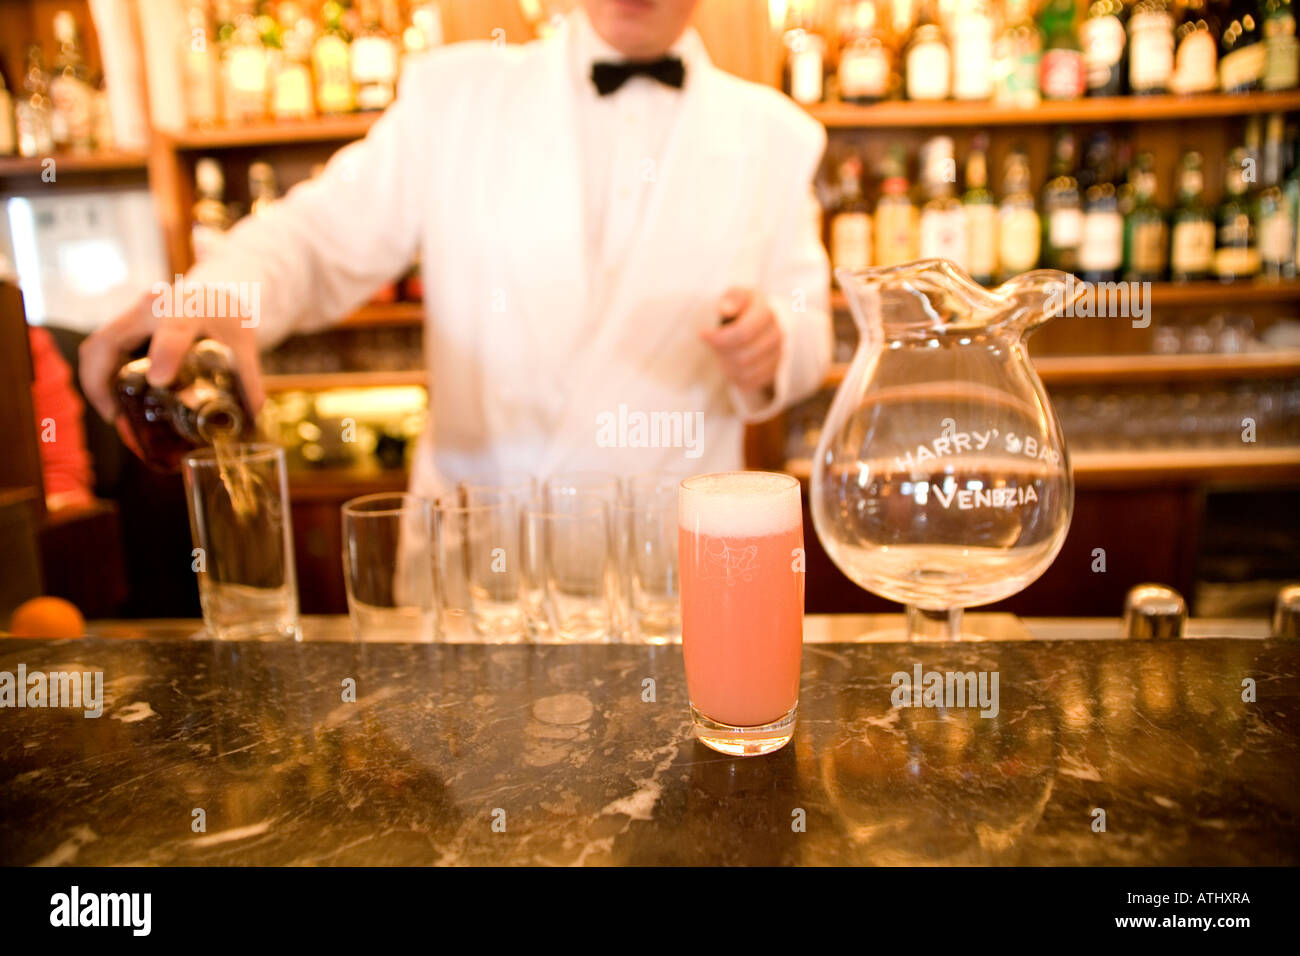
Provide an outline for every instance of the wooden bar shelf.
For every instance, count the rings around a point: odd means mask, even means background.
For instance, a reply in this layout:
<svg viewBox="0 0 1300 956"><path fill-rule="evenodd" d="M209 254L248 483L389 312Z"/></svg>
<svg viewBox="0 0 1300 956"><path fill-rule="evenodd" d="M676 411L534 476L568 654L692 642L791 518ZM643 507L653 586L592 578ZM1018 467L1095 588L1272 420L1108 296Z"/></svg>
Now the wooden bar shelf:
<svg viewBox="0 0 1300 956"><path fill-rule="evenodd" d="M1256 280L1235 282L1202 281L1185 283L1161 282L1150 283L1150 305L1156 307L1181 306L1235 307L1248 304L1300 303L1300 280ZM832 309L848 311L848 299L840 289L832 289L830 301Z"/></svg>
<svg viewBox="0 0 1300 956"><path fill-rule="evenodd" d="M344 328L398 327L406 327L424 324L424 307L422 303L404 301L384 304L369 304L360 308L343 320L339 327Z"/></svg>
<svg viewBox="0 0 1300 956"><path fill-rule="evenodd" d="M1031 359L1040 378L1047 386L1157 382L1197 380L1300 377L1300 348L1229 354L1143 354L1052 356L1035 356ZM849 367L841 362L833 367L826 381L826 386L839 386Z"/></svg>
<svg viewBox="0 0 1300 956"><path fill-rule="evenodd" d="M345 115L298 122L282 122L243 126L221 127L209 129L189 129L179 133L161 133L175 150L183 152L278 145L342 142L362 138L381 114L372 112Z"/></svg>
<svg viewBox="0 0 1300 956"><path fill-rule="evenodd" d="M1064 101L1044 101L1032 108L1007 107L985 102L941 101L888 101L875 104L824 103L807 106L808 112L830 129L892 129L926 127L1033 126L1058 123L1075 124L1136 123L1230 117L1258 113L1300 111L1300 91L1240 95L1220 94L1101 97Z"/></svg>
<svg viewBox="0 0 1300 956"><path fill-rule="evenodd" d="M44 169L46 159L54 159L56 176L69 173L138 172L143 175L147 167L147 158L144 153L131 151L107 151L94 153L56 153L38 157L0 157L0 179L39 178Z"/></svg>

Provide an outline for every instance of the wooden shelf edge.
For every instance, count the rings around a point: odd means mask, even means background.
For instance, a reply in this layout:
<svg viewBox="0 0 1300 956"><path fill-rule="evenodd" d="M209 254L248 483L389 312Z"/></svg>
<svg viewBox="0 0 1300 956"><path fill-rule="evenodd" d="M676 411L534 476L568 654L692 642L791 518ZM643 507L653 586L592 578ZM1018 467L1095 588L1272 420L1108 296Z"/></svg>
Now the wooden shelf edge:
<svg viewBox="0 0 1300 956"><path fill-rule="evenodd" d="M1180 305L1199 305L1232 307L1246 304L1300 302L1300 279L1283 280L1263 280L1232 282L1203 281L1186 283L1155 282L1150 285L1150 305L1157 307ZM833 310L849 310L848 301L843 291L837 288L831 290L830 301Z"/></svg>
<svg viewBox="0 0 1300 956"><path fill-rule="evenodd" d="M66 173L85 173L129 171L147 172L147 156L144 152L126 151L108 151L100 153L56 153L39 157L0 157L0 178L39 177L45 168L44 164L47 159L54 159L56 175Z"/></svg>
<svg viewBox="0 0 1300 956"><path fill-rule="evenodd" d="M829 128L892 128L948 126L979 127L994 125L1017 126L1063 123L1129 123L1196 119L1300 110L1300 90L1242 95L1222 94L1100 97L1066 101L1045 100L1033 108L1005 107L982 101L888 101L876 104L825 103L806 106L807 111Z"/></svg>
<svg viewBox="0 0 1300 956"><path fill-rule="evenodd" d="M417 370L387 371L274 374L264 376L264 386L268 394L296 391L313 391L329 389L410 386L425 386L427 382L427 371Z"/></svg>
<svg viewBox="0 0 1300 956"><path fill-rule="evenodd" d="M404 327L424 324L424 307L422 302L396 302L383 304L372 304L364 306L347 317L340 323L340 327L351 328L394 326Z"/></svg>
<svg viewBox="0 0 1300 956"><path fill-rule="evenodd" d="M162 136L177 151L195 151L306 143L342 142L363 137L382 113L357 113L338 117L321 118L309 121L270 123L246 126L221 127L212 129L189 129L182 131L158 131L156 135Z"/></svg>
<svg viewBox="0 0 1300 956"><path fill-rule="evenodd" d="M1073 385L1122 382L1127 383L1190 380L1209 378L1255 378L1300 376L1300 348L1230 354L1155 354L1044 356L1031 357L1040 379L1047 385ZM825 386L839 386L849 366L845 363L836 363L827 377Z"/></svg>

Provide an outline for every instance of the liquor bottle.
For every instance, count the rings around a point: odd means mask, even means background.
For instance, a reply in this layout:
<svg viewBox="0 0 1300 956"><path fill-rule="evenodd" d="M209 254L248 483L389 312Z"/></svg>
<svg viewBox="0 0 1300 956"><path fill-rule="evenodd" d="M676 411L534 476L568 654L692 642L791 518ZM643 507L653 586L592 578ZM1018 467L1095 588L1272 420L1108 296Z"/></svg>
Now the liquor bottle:
<svg viewBox="0 0 1300 956"><path fill-rule="evenodd" d="M1149 151L1138 155L1131 174L1133 188L1134 206L1125 219L1124 246L1125 278L1130 281L1149 282L1160 281L1165 275L1168 249L1165 217L1155 204L1156 180L1154 157Z"/></svg>
<svg viewBox="0 0 1300 956"><path fill-rule="evenodd" d="M1216 218L1215 274L1222 282L1254 278L1260 272L1260 264L1254 210L1247 194L1248 186L1244 173L1250 157L1245 147L1238 147L1229 154L1225 178L1225 193Z"/></svg>
<svg viewBox="0 0 1300 956"><path fill-rule="evenodd" d="M15 105L15 127L19 154L26 157L46 156L54 150L52 106L48 94L48 80L44 67L40 47L34 45L29 48L21 98Z"/></svg>
<svg viewBox="0 0 1300 956"><path fill-rule="evenodd" d="M1183 94L1212 92L1218 89L1218 46L1219 24L1217 15L1210 5L1209 0L1183 0L1178 25L1175 30L1175 61L1170 86L1172 92Z"/></svg>
<svg viewBox="0 0 1300 956"><path fill-rule="evenodd" d="M181 40L181 77L187 121L190 126L201 128L213 127L221 122L219 91L219 73L216 38L209 21L209 8L207 0L190 0L187 6L185 23Z"/></svg>
<svg viewBox="0 0 1300 956"><path fill-rule="evenodd" d="M783 91L795 101L806 105L820 102L824 99L827 58L826 39L817 28L810 4L795 1L789 5L784 36Z"/></svg>
<svg viewBox="0 0 1300 956"><path fill-rule="evenodd" d="M1175 25L1169 0L1136 0L1128 19L1129 55L1129 89L1135 95L1160 94L1168 91L1174 65L1174 35Z"/></svg>
<svg viewBox="0 0 1300 956"><path fill-rule="evenodd" d="M951 93L951 54L947 39L939 22L934 0L927 0L921 8L916 27L908 43L906 54L906 86L907 98L913 100L946 100Z"/></svg>
<svg viewBox="0 0 1300 956"><path fill-rule="evenodd" d="M55 148L84 153L94 148L94 104L95 92L89 81L89 75L82 56L76 22L70 11L62 10L55 14L53 21L54 34L59 47L49 81L49 94L53 110L52 121Z"/></svg>
<svg viewBox="0 0 1300 956"><path fill-rule="evenodd" d="M352 40L351 55L351 74L358 109L362 111L377 111L385 109L395 97L398 60L396 38L385 28L380 15L379 0L361 0L361 32Z"/></svg>
<svg viewBox="0 0 1300 956"><path fill-rule="evenodd" d="M1123 0L1093 0L1079 29L1085 68L1086 92L1088 96L1115 96L1123 92L1124 75L1123 64L1127 39L1123 18L1125 10Z"/></svg>
<svg viewBox="0 0 1300 956"><path fill-rule="evenodd" d="M863 194L862 183L862 161L855 155L850 155L839 165L839 199L830 225L830 257L834 268L864 269L871 265L871 239L872 223L869 207Z"/></svg>
<svg viewBox="0 0 1300 956"><path fill-rule="evenodd" d="M310 55L315 36L315 25L292 4L286 3L280 6L279 16L283 29L279 34L279 48L272 51L271 62L271 114L275 120L304 120L312 118L315 114Z"/></svg>
<svg viewBox="0 0 1300 956"><path fill-rule="evenodd" d="M0 67L0 156L7 156L14 155L17 151L17 141L14 122L14 103L7 84L3 69Z"/></svg>
<svg viewBox="0 0 1300 956"><path fill-rule="evenodd" d="M410 8L409 16L410 22L402 34L403 55L415 54L442 45L444 37L440 7L436 0L429 0L429 2L417 3Z"/></svg>
<svg viewBox="0 0 1300 956"><path fill-rule="evenodd" d="M1260 168L1260 189L1256 197L1257 234L1261 275L1271 279L1278 279L1293 274L1295 241L1291 216L1283 190L1282 175L1284 117L1281 113L1269 115Z"/></svg>
<svg viewBox="0 0 1300 956"><path fill-rule="evenodd" d="M1292 267L1287 277L1293 277L1300 273L1300 137L1294 127L1288 127L1286 134L1287 150L1289 165L1283 188L1285 201L1291 222L1291 228L1295 241L1292 250Z"/></svg>
<svg viewBox="0 0 1300 956"><path fill-rule="evenodd" d="M1170 277L1175 282L1198 281L1210 278L1214 272L1216 233L1214 220L1203 203L1204 184L1203 163L1200 152L1188 150L1182 155L1178 180L1179 204L1173 215L1170 250Z"/></svg>
<svg viewBox="0 0 1300 956"><path fill-rule="evenodd" d="M1291 0L1263 0L1260 6L1263 20L1266 54L1262 85L1265 90L1293 90L1300 82L1300 59L1296 34L1296 24Z"/></svg>
<svg viewBox="0 0 1300 956"><path fill-rule="evenodd" d="M1118 200L1112 142L1106 133L1094 135L1085 154L1085 162L1092 170L1091 181L1083 195L1083 227L1078 257L1080 278L1091 283L1116 281L1122 265L1123 223Z"/></svg>
<svg viewBox="0 0 1300 956"><path fill-rule="evenodd" d="M350 69L350 37L342 24L343 6L336 0L327 0L322 9L323 27L312 48L312 64L315 87L316 108L321 115L332 115L351 112L355 108Z"/></svg>
<svg viewBox="0 0 1300 956"><path fill-rule="evenodd" d="M151 365L147 357L128 362L118 370L112 386L120 413L115 424L124 442L138 457L157 470L173 472L178 470L184 456L200 447L254 438L256 421L236 369L233 350L209 338L197 341L186 354L171 385L151 386L146 379Z"/></svg>
<svg viewBox="0 0 1300 956"><path fill-rule="evenodd" d="M848 10L845 43L841 52L837 70L839 97L846 102L864 104L880 101L888 96L891 70L890 51L878 18L876 4L867 0L856 0L844 8Z"/></svg>
<svg viewBox="0 0 1300 956"><path fill-rule="evenodd" d="M896 145L889 151L882 170L881 194L875 213L875 257L877 266L897 265L918 259L919 235L918 213L909 196L909 184L906 173L906 161L901 147Z"/></svg>
<svg viewBox="0 0 1300 956"><path fill-rule="evenodd" d="M1267 51L1258 17L1258 8L1255 0L1233 0L1223 25L1219 43L1219 61L1220 87L1224 93L1241 93L1255 91L1261 87L1267 63Z"/></svg>
<svg viewBox="0 0 1300 956"><path fill-rule="evenodd" d="M968 238L964 206L955 194L956 169L953 140L947 136L934 136L924 143L920 155L920 178L922 193L925 199L920 212L918 250L921 259L937 258L947 259L965 271L969 271Z"/></svg>
<svg viewBox="0 0 1300 956"><path fill-rule="evenodd" d="M998 213L998 252L1000 279L1004 280L1037 267L1040 253L1040 223L1030 188L1030 170L1028 157L1021 147L1007 156L1003 179L1003 196Z"/></svg>
<svg viewBox="0 0 1300 956"><path fill-rule="evenodd" d="M995 23L986 0L961 0L952 20L952 96L959 100L989 100L994 94L994 65Z"/></svg>
<svg viewBox="0 0 1300 956"><path fill-rule="evenodd" d="M1040 103L1040 74L1042 50L1042 37L1030 11L1030 0L1008 0L1005 13L1005 27L998 39L995 52L995 101L998 105L1031 110Z"/></svg>
<svg viewBox="0 0 1300 956"><path fill-rule="evenodd" d="M976 137L968 154L965 172L965 191L962 198L967 236L968 271L972 279L981 284L991 285L998 275L998 214L996 200L989 186L987 156L988 140L986 135L981 134Z"/></svg>
<svg viewBox="0 0 1300 956"><path fill-rule="evenodd" d="M1044 38L1044 49L1041 64L1040 88L1043 98L1055 100L1068 100L1080 98L1085 92L1085 79L1083 57L1074 26L1075 12L1074 0L1047 0L1040 15L1040 25Z"/></svg>
<svg viewBox="0 0 1300 956"><path fill-rule="evenodd" d="M249 164L249 188L250 204L249 215L256 216L264 214L279 196L276 176L273 167L264 160Z"/></svg>
<svg viewBox="0 0 1300 956"><path fill-rule="evenodd" d="M1050 170L1051 177L1044 186L1042 198L1043 260L1046 267L1073 273L1077 269L1079 247L1082 240L1082 205L1079 184L1075 175L1076 155L1075 137L1068 129L1062 129L1057 133Z"/></svg>
<svg viewBox="0 0 1300 956"><path fill-rule="evenodd" d="M246 2L238 6L221 57L223 102L227 122L238 125L262 122L267 118L269 102L269 59L257 21L251 12L251 5Z"/></svg>
<svg viewBox="0 0 1300 956"><path fill-rule="evenodd" d="M231 225L230 215L224 200L224 175L218 161L210 156L198 160L195 171L196 199L192 212L191 238L195 262L200 262L212 257L221 240L221 236Z"/></svg>

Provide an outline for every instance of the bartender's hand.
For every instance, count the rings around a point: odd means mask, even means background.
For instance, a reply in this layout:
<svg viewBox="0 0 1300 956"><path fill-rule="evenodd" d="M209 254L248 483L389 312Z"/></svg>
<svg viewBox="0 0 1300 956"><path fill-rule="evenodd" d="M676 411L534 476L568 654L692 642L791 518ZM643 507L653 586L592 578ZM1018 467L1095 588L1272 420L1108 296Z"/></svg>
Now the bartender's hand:
<svg viewBox="0 0 1300 956"><path fill-rule="evenodd" d="M148 380L151 385L165 385L173 379L191 343L198 338L212 338L232 348L247 397L254 411L260 409L265 397L261 376L255 330L243 327L240 316L213 318L155 315L154 306L157 296L150 292L145 294L126 312L103 326L82 342L79 351L80 376L84 392L101 417L111 423L117 418L117 407L111 391L111 381L128 354L152 336L148 354L151 362Z"/></svg>
<svg viewBox="0 0 1300 956"><path fill-rule="evenodd" d="M784 334L764 296L747 289L734 288L727 291L719 301L718 310L720 321L735 317L724 324L700 331L700 336L715 352L729 381L740 389L756 391L773 388L781 354Z"/></svg>

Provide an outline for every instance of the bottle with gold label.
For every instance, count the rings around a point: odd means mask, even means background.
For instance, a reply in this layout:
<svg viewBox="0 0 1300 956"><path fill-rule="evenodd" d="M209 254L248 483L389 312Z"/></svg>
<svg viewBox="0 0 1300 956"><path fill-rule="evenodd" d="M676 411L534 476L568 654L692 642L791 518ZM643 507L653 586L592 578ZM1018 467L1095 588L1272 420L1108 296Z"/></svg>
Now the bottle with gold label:
<svg viewBox="0 0 1300 956"><path fill-rule="evenodd" d="M15 106L15 129L19 154L26 157L46 156L54 150L52 106L48 94L48 79L44 66L40 46L32 45L28 50L27 65L22 87L22 94Z"/></svg>
<svg viewBox="0 0 1300 956"><path fill-rule="evenodd" d="M181 74L187 122L190 126L205 128L217 125L222 121L219 94L220 87L216 37L210 21L208 0L190 0L186 10L186 19L183 27L180 46Z"/></svg>
<svg viewBox="0 0 1300 956"><path fill-rule="evenodd" d="M1261 6L1266 53L1262 85L1265 90L1293 90L1300 82L1300 60L1296 32L1296 24L1291 0L1264 0Z"/></svg>
<svg viewBox="0 0 1300 956"><path fill-rule="evenodd" d="M934 136L923 144L920 156L920 181L924 199L919 218L919 257L923 259L940 258L949 260L964 271L969 271L968 238L964 207L955 194L956 170L953 139L947 136Z"/></svg>
<svg viewBox="0 0 1300 956"><path fill-rule="evenodd" d="M71 11L63 10L54 15L54 32L59 47L49 82L49 91L53 109L53 126L55 147L80 152L89 152L94 145L95 92L82 56L76 22Z"/></svg>
<svg viewBox="0 0 1300 956"><path fill-rule="evenodd" d="M1160 209L1155 206L1156 178L1154 157L1149 151L1138 154L1130 174L1133 193L1133 207L1125 217L1124 234L1124 250L1125 278L1130 281L1149 282L1159 281L1164 278L1168 246L1165 219Z"/></svg>
<svg viewBox="0 0 1300 956"><path fill-rule="evenodd" d="M875 213L875 250L876 264L880 266L897 265L918 259L919 239L918 212L909 195L909 184L906 172L906 160L901 146L894 145L884 162L880 196Z"/></svg>
<svg viewBox="0 0 1300 956"><path fill-rule="evenodd" d="M872 223L869 208L862 190L862 162L856 155L850 155L839 165L839 198L830 226L830 252L832 264L835 268L863 269L872 265L871 242Z"/></svg>
<svg viewBox="0 0 1300 956"><path fill-rule="evenodd" d="M1225 196L1220 205L1216 219L1215 275L1222 281L1229 281L1254 278L1261 272L1254 211L1248 195L1246 171L1250 166L1250 156L1245 147L1238 147L1231 152L1228 158L1225 177Z"/></svg>
<svg viewBox="0 0 1300 956"><path fill-rule="evenodd" d="M1175 30L1175 57L1173 74L1170 80L1171 92L1183 94L1212 92L1218 89L1218 46L1219 24L1217 13L1209 0L1182 0L1178 25Z"/></svg>
<svg viewBox="0 0 1300 956"><path fill-rule="evenodd" d="M3 69L0 69L0 156L7 156L15 154L17 150L17 142L14 124L14 105L12 96L7 85Z"/></svg>
<svg viewBox="0 0 1300 956"><path fill-rule="evenodd" d="M1174 212L1171 232L1170 255L1170 276L1173 281L1179 282L1204 280L1213 276L1216 233L1214 219L1206 209L1203 201L1204 185L1203 162L1201 154L1192 149L1183 153L1178 180L1179 207Z"/></svg>
<svg viewBox="0 0 1300 956"><path fill-rule="evenodd" d="M274 52L272 60L271 114L277 120L308 120L315 115L312 77L310 63L311 48L315 38L315 26L311 19L303 15L297 6L290 2L280 6L279 18L282 29L279 35L279 47Z"/></svg>
<svg viewBox="0 0 1300 956"><path fill-rule="evenodd" d="M783 91L795 101L806 105L824 100L827 57L826 37L817 29L815 14L816 4L803 0L792 0L787 10L786 27L783 34L784 56L782 72Z"/></svg>
<svg viewBox="0 0 1300 956"><path fill-rule="evenodd" d="M984 133L975 138L968 156L965 173L965 191L962 198L967 237L968 272L973 280L984 285L992 285L998 273L998 216L996 200L989 186L987 158L988 140Z"/></svg>
<svg viewBox="0 0 1300 956"><path fill-rule="evenodd" d="M854 0L841 8L846 11L846 31L837 70L838 91L841 101L863 104L875 102L888 97L891 71L890 52L883 32L877 5L869 0Z"/></svg>
<svg viewBox="0 0 1300 956"><path fill-rule="evenodd" d="M355 108L350 67L350 36L342 24L343 6L335 0L327 0L323 7L323 29L313 45L311 57L315 88L316 107L319 113L326 115L349 113Z"/></svg>
<svg viewBox="0 0 1300 956"><path fill-rule="evenodd" d="M1103 132L1091 136L1084 154L1089 183L1084 191L1082 230L1078 259L1078 276L1085 281L1095 283L1115 281L1119 278L1123 263L1123 213L1121 209L1114 143L1109 135Z"/></svg>
<svg viewBox="0 0 1300 956"><path fill-rule="evenodd" d="M952 60L950 47L933 0L926 0L920 11L917 24L907 45L905 70L907 98L913 100L943 100L949 97L951 90L951 68Z"/></svg>
<svg viewBox="0 0 1300 956"><path fill-rule="evenodd" d="M1030 169L1028 157L1022 148L1018 148L1007 156L1003 180L1003 196L999 209L999 238L998 253L1000 278L1005 280L1038 267L1041 237L1040 221L1030 189Z"/></svg>
<svg viewBox="0 0 1300 956"><path fill-rule="evenodd" d="M268 53L250 3L246 0L237 6L221 55L223 101L227 122L238 125L262 122L267 118L269 103L269 62Z"/></svg>
<svg viewBox="0 0 1300 956"><path fill-rule="evenodd" d="M357 107L361 111L376 111L385 109L395 98L398 58L396 37L386 29L381 18L381 8L378 0L362 0L360 7L361 22L360 31L352 41L350 67Z"/></svg>
<svg viewBox="0 0 1300 956"><path fill-rule="evenodd" d="M1259 18L1259 8L1256 0L1233 0L1222 27L1219 52L1220 87L1224 93L1245 93L1257 90L1261 87L1267 63L1267 51Z"/></svg>
<svg viewBox="0 0 1300 956"><path fill-rule="evenodd" d="M1257 234L1261 274L1271 280L1293 275L1295 240L1290 212L1283 190L1282 176L1284 119L1281 113L1269 115L1260 166L1260 189L1256 197Z"/></svg>

